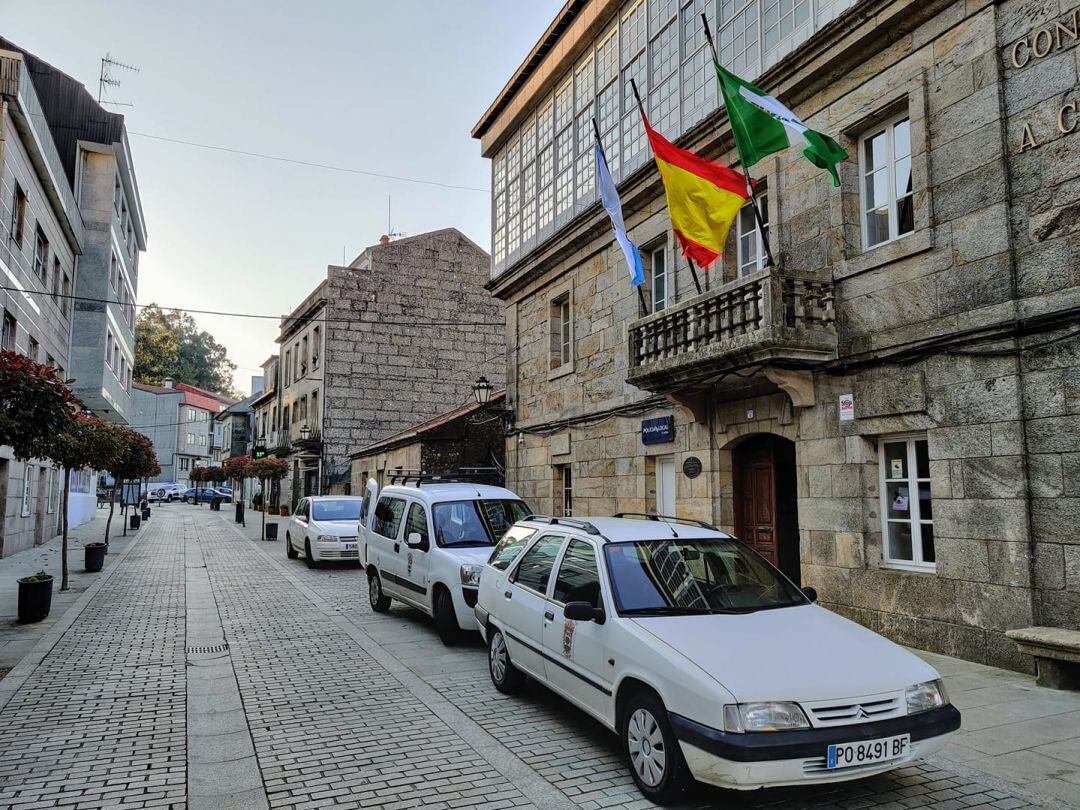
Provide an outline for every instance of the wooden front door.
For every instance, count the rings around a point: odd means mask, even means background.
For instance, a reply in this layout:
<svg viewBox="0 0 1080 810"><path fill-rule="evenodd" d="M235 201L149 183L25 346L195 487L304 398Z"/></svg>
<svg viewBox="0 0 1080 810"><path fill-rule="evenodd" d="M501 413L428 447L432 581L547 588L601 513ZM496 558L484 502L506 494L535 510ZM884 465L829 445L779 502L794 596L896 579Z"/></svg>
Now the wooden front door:
<svg viewBox="0 0 1080 810"><path fill-rule="evenodd" d="M777 507L774 447L772 437L764 436L752 439L737 448L734 453L734 485L736 536L752 547L778 567L780 563L777 545L777 527L776 523Z"/></svg>

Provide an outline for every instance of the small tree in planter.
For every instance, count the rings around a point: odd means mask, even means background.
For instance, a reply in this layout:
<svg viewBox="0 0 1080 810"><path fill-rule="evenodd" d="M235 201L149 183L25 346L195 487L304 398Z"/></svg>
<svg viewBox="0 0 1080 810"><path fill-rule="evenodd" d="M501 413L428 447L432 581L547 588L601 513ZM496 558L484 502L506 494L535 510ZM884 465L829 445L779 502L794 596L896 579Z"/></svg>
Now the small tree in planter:
<svg viewBox="0 0 1080 810"><path fill-rule="evenodd" d="M54 368L34 362L27 357L12 351L0 350L0 445L10 446L16 459L24 461L34 458L49 458L55 447L55 439L69 424L74 412L80 403Z"/></svg>
<svg viewBox="0 0 1080 810"><path fill-rule="evenodd" d="M143 434L129 428L120 428L124 435L121 452L110 469L116 483L122 487L124 481L136 481L144 477L155 477L161 472L151 440ZM125 520L123 532L126 537L127 523ZM106 545L109 539L107 521ZM110 522L112 513L110 508Z"/></svg>
<svg viewBox="0 0 1080 810"><path fill-rule="evenodd" d="M62 466L64 470L62 504L61 591L68 589L68 511L71 475L72 471L88 467L99 470L114 468L119 453L124 449L124 433L126 429L85 414L81 413L69 417L68 424L54 436L53 446L48 452L48 457Z"/></svg>
<svg viewBox="0 0 1080 810"><path fill-rule="evenodd" d="M282 480L289 473L289 463L283 459L269 457L253 461L250 466L250 475L260 480L262 486L263 504L269 506L266 496L269 491L269 483ZM261 538L266 539L266 511L265 507L262 511L262 527ZM272 524L274 528L275 540L277 524Z"/></svg>
<svg viewBox="0 0 1080 810"><path fill-rule="evenodd" d="M253 460L248 456L235 456L228 459L223 462L222 469L227 479L232 482L234 493L234 501L243 500L243 494L244 480L252 476L249 469Z"/></svg>

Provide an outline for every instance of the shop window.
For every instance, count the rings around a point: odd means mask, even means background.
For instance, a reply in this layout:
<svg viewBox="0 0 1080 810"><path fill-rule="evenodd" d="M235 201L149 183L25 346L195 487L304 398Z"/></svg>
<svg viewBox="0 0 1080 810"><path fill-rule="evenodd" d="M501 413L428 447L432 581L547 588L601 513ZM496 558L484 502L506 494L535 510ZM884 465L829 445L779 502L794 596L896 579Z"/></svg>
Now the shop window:
<svg viewBox="0 0 1080 810"><path fill-rule="evenodd" d="M924 436L902 436L882 439L880 456L883 530L882 544L884 561L887 566L933 570L936 564L933 525L933 508L929 466L928 443Z"/></svg>
<svg viewBox="0 0 1080 810"><path fill-rule="evenodd" d="M869 249L899 238L914 231L914 198L913 193L910 122L905 111L903 115L873 129L859 139L861 190L861 216L864 249Z"/></svg>

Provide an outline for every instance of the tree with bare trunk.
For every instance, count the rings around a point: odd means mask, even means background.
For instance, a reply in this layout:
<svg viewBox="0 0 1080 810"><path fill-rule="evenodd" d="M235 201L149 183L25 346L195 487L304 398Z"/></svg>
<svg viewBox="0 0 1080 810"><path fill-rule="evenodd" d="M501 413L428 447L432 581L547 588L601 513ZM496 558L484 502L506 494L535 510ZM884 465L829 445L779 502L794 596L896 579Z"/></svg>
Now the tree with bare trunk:
<svg viewBox="0 0 1080 810"><path fill-rule="evenodd" d="M249 467L249 474L261 481L263 498L261 539L265 540L266 512L269 506L269 483L279 481L289 473L289 463L284 459L268 457L252 461Z"/></svg>

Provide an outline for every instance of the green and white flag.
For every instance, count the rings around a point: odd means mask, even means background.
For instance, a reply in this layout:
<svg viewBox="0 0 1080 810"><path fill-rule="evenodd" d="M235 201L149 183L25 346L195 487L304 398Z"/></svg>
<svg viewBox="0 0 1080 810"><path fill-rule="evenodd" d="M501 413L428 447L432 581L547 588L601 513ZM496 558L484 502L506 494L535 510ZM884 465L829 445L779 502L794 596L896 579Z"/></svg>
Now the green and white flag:
<svg viewBox="0 0 1080 810"><path fill-rule="evenodd" d="M810 129L789 109L773 97L714 62L720 87L728 113L743 168L748 169L766 156L795 145L803 146L803 155L815 165L830 172L834 186L840 186L836 165L847 158L847 154L836 141L827 135Z"/></svg>

